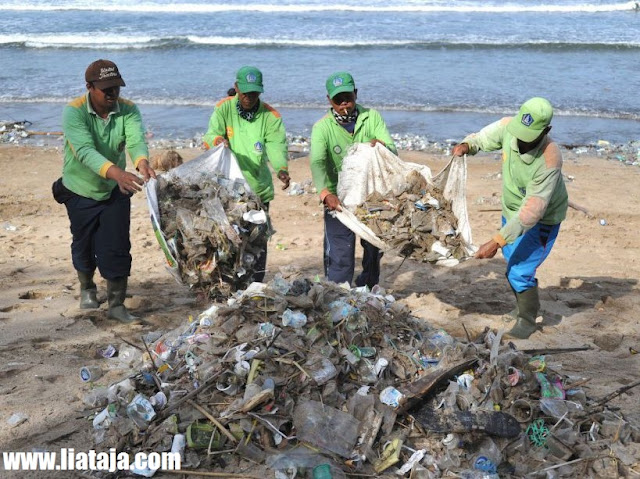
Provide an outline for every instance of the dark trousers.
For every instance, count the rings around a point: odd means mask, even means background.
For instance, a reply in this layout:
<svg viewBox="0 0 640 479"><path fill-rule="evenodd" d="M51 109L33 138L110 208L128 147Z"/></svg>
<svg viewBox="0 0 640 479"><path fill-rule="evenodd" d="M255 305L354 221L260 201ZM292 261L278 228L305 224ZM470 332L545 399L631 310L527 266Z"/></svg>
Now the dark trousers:
<svg viewBox="0 0 640 479"><path fill-rule="evenodd" d="M266 274L267 256L267 247L265 244L265 249L263 253L256 259L255 270L252 280L255 282L262 282ZM265 203L263 204L265 212L268 214L269 208L269 203Z"/></svg>
<svg viewBox="0 0 640 479"><path fill-rule="evenodd" d="M130 225L130 196L122 193L116 186L108 200L98 201L74 194L65 204L70 221L73 238L71 249L73 265L78 272L92 273L98 267L102 278L109 280L129 276L131 268L130 241L129 233Z"/></svg>
<svg viewBox="0 0 640 479"><path fill-rule="evenodd" d="M324 215L325 234L324 239L324 262L325 276L331 281L338 283L347 282L351 284L353 278L355 266L355 239L356 235L336 218L331 215L329 210L325 208ZM380 260L382 256L380 250L361 238L360 242L364 250L362 263L363 271L355 280L356 287L366 285L370 288L379 283L380 269Z"/></svg>

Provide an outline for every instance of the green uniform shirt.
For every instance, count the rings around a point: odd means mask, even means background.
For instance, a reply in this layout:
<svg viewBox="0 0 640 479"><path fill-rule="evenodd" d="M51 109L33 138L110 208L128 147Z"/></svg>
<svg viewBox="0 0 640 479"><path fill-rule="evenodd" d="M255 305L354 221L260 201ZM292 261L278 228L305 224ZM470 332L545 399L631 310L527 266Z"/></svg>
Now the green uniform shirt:
<svg viewBox="0 0 640 479"><path fill-rule="evenodd" d="M229 141L230 148L236 157L240 168L251 189L265 202L271 201L274 197L274 189L271 172L266 161L269 161L276 172L287 171L287 157L288 153L285 129L279 113L267 104L261 101L259 108L251 122L240 117L236 105L239 99L235 96L222 99L216 106L210 118L208 130L203 139L206 147L211 148L218 139L225 139Z"/></svg>
<svg viewBox="0 0 640 479"><path fill-rule="evenodd" d="M362 143L377 139L385 143L386 147L396 155L397 149L379 112L356 105L358 115L353 134L350 133L336 121L331 110L312 127L311 141L310 164L314 184L322 199L329 193L337 194L338 175L341 170L343 159L350 147L355 143Z"/></svg>
<svg viewBox="0 0 640 479"><path fill-rule="evenodd" d="M525 154L519 154L517 139L507 131L506 126L512 118L508 117L488 125L479 132L466 137L462 142L468 144L472 155L480 151L493 151L501 149L503 162L502 171L503 182L502 201L502 213L506 220L505 224L494 238L501 246L511 243L539 222L548 225L556 225L565 219L568 205L568 196L562 175L562 155L556 143L546 136L536 148Z"/></svg>
<svg viewBox="0 0 640 479"><path fill-rule="evenodd" d="M92 109L88 93L71 101L63 110L62 126L65 140L65 152L62 178L64 186L76 194L99 201L108 199L117 182L106 178L106 171L114 164L122 169L126 167L125 146L135 166L142 160L149 157L141 116L135 104L120 97L114 111L110 112L106 119L102 118Z"/></svg>

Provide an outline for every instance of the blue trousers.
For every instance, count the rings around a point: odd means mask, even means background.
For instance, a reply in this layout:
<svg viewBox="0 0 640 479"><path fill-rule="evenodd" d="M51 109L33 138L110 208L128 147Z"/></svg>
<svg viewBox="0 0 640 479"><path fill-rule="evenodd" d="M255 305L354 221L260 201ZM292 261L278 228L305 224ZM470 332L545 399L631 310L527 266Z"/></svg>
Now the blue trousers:
<svg viewBox="0 0 640 479"><path fill-rule="evenodd" d="M352 282L355 268L355 239L356 235L336 218L331 215L329 210L325 208L324 217L325 234L324 239L324 268L327 279L337 283ZM356 279L356 286L362 286L366 285L370 288L379 283L380 269L380 261L382 254L380 250L361 238L361 244L364 250L362 263L363 271Z"/></svg>
<svg viewBox="0 0 640 479"><path fill-rule="evenodd" d="M126 277L130 274L132 258L130 254L130 196L121 192L116 185L108 200L98 201L75 194L65 202L71 226L71 231L73 238L71 246L72 259L74 267L78 272L93 273L97 266L103 278L109 280Z"/></svg>
<svg viewBox="0 0 640 479"><path fill-rule="evenodd" d="M501 250L507 262L507 267L506 276L512 288L518 293L520 293L533 287L537 286L536 271L549 254L557 237L560 228L560 224L554 225L546 225L539 223L518 238L513 243L505 245ZM504 216L502 219L502 226L506 223Z"/></svg>

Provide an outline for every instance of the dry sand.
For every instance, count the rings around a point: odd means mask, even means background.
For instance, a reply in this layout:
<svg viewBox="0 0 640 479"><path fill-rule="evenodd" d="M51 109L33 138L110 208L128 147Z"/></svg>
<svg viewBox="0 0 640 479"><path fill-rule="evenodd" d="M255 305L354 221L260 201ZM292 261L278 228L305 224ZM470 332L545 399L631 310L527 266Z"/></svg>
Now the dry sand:
<svg viewBox="0 0 640 479"><path fill-rule="evenodd" d="M50 185L60 174L63 154L59 149L0 145L0 320L0 451L71 448L87 451L91 446L89 414L80 398L90 388L79 380L79 369L86 364L106 364L96 357L96 350L110 344L119 345L123 338L141 345L140 336L149 331L174 328L207 307L197 303L186 287L177 284L164 269L162 254L153 235L143 192L134 196L131 229L133 266L127 303L134 313L145 317L145 324L122 325L106 318L105 308L89 312L78 310L78 284L70 259L70 230L65 208L52 200ZM571 180L567 185L571 201L587 209L593 218L571 208L551 255L538 271L542 305L546 311L544 329L525 341L516 341L518 348L593 346L590 351L556 354L550 357L564 374L591 379L584 387L589 397L600 397L640 378L640 354L632 354L631 349L640 350L638 279L640 275L640 219L639 168L601 159L566 153L564 172ZM438 268L387 255L383 259L381 285L410 307L414 314L446 329L453 336L465 338L464 326L472 337L485 327L500 328L502 315L513 307L513 297L504 276L505 264L499 253L493 260L470 260L454 268ZM322 273L322 211L316 195L290 196L279 190L270 208L276 233L270 242L267 281L278 271L296 272L311 278ZM469 158L467 201L476 245L488 240L499 224L500 164L495 154ZM427 164L435 174L446 165L448 157L401 151L402 159ZM639 387L609 403L640 415ZM308 158L300 158L290 163L292 180L300 182L310 178ZM29 420L12 429L6 421L14 413L25 413ZM100 381L106 385L124 375L122 370L113 369ZM180 150L186 160L202 152L195 150ZM19 477L49 477L44 473L20 473ZM98 279L99 294L104 298L105 281Z"/></svg>

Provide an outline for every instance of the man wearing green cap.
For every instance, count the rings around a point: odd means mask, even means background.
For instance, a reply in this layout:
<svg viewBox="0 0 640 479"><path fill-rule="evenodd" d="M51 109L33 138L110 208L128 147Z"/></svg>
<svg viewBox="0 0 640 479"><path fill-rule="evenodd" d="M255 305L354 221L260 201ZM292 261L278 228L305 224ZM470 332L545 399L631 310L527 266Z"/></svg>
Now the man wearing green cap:
<svg viewBox="0 0 640 479"><path fill-rule="evenodd" d="M537 330L536 319L540 307L536 271L549 254L556 239L561 223L565 218L568 205L568 197L562 175L562 157L559 147L548 135L553 114L553 108L547 99L536 97L524 102L516 116L504 118L483 128L480 132L468 136L453 148L453 155L475 154L479 151L493 151L501 149L503 158L502 227L493 238L481 246L475 256L480 259L494 257L500 247L507 262L507 279L516 296L517 308L505 316L505 320L516 320L515 325L507 334L512 337L526 339Z"/></svg>
<svg viewBox="0 0 640 479"><path fill-rule="evenodd" d="M268 210L269 203L274 197L274 187L270 170L267 163L269 161L283 185L282 189L286 189L290 182L288 171L288 153L285 130L280 114L273 108L260 100L260 94L264 91L261 71L251 66L245 66L238 70L234 86L237 94L223 99L217 103L209 122L208 130L203 139L206 150L223 143L232 150L237 159L240 168L252 191L259 196ZM265 274L267 256L266 252L257 259L255 281L263 281Z"/></svg>
<svg viewBox="0 0 640 479"><path fill-rule="evenodd" d="M341 170L343 157L354 143L368 142L373 146L378 142L397 155L395 145L380 114L375 109L368 109L356 103L357 90L352 76L346 72L338 72L331 75L326 82L327 98L331 107L327 113L313 127L311 137L310 165L315 186L325 207L324 216L325 233L324 242L324 261L325 275L328 279L337 283L347 282L351 284L355 267L355 234L340 222L333 214L334 210L341 210L340 201L337 196L338 175ZM361 240L363 250L362 273L356 278L356 286L366 286L372 287L379 282L381 251L368 242Z"/></svg>

